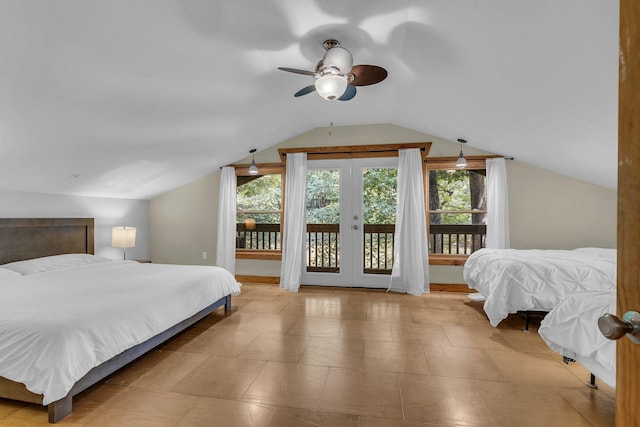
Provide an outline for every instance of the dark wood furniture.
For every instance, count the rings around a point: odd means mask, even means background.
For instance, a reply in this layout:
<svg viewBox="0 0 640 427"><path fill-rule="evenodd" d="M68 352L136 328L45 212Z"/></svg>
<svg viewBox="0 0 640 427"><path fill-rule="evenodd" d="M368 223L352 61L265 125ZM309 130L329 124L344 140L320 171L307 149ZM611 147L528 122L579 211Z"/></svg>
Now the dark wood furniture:
<svg viewBox="0 0 640 427"><path fill-rule="evenodd" d="M94 218L0 218L0 264L42 257L71 253L83 253L94 254Z"/></svg>
<svg viewBox="0 0 640 427"><path fill-rule="evenodd" d="M94 218L51 218L47 219L35 218L0 218L0 264L34 258L71 253L85 253L94 254ZM231 294L220 299L199 312L144 342L125 351L91 370L75 384L67 396L48 405L48 419L53 424L72 412L72 397L104 379L116 371L207 316L223 305L226 313L231 311ZM0 377L0 397L26 402L42 404L44 396L28 391L25 385Z"/></svg>

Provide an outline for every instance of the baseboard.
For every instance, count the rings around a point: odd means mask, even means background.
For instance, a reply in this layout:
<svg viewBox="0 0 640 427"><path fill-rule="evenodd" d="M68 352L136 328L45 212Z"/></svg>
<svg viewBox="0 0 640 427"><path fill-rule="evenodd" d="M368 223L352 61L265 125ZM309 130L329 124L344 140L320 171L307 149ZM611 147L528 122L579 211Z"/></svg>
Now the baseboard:
<svg viewBox="0 0 640 427"><path fill-rule="evenodd" d="M476 291L469 288L465 283L459 284L455 283L451 284L439 283L430 283L430 292L442 292L467 293L475 293ZM243 275L236 275L236 280L242 283L269 284L271 285L280 283L280 278L277 276L265 276Z"/></svg>
<svg viewBox="0 0 640 427"><path fill-rule="evenodd" d="M246 282L246 283L269 284L280 284L280 277L276 276L264 276L242 275L236 275L236 280L241 283Z"/></svg>
<svg viewBox="0 0 640 427"><path fill-rule="evenodd" d="M475 293L476 291L468 287L467 284L461 283L463 284L454 284L434 283L430 283L430 292L446 292L463 293L467 294L470 293Z"/></svg>

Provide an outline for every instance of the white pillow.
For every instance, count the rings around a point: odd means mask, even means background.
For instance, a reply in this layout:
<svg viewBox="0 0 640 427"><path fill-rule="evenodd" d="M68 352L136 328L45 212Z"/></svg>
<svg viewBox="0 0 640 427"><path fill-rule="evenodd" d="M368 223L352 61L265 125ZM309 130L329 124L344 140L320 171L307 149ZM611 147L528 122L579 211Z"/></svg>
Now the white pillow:
<svg viewBox="0 0 640 427"><path fill-rule="evenodd" d="M81 265L110 261L109 259L89 254L66 254L60 255L45 257L5 264L0 267L25 275L49 271Z"/></svg>
<svg viewBox="0 0 640 427"><path fill-rule="evenodd" d="M0 283L20 277L23 275L19 273L5 268L0 268Z"/></svg>

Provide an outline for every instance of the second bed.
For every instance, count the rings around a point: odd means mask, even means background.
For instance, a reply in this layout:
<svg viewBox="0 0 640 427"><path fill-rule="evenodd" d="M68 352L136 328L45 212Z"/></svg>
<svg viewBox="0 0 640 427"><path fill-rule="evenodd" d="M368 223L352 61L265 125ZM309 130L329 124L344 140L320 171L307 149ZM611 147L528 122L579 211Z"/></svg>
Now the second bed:
<svg viewBox="0 0 640 427"><path fill-rule="evenodd" d="M616 286L616 249L580 248L573 250L528 250L506 249L481 249L469 256L464 267L464 278L470 288L477 290L485 299L484 309L492 326L496 326L511 313L531 311L549 312L565 297L581 291L591 291L614 290Z"/></svg>

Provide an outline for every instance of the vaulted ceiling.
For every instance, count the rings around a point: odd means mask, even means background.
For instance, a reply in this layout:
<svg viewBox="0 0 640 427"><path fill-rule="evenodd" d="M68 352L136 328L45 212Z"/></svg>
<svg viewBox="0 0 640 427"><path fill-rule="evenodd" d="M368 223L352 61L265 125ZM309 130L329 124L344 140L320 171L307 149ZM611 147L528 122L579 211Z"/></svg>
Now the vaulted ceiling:
<svg viewBox="0 0 640 427"><path fill-rule="evenodd" d="M466 138L472 147L511 156L528 163L606 187L616 188L617 154L618 10L617 1L587 0L416 0L396 1L374 0L108 0L0 0L0 190L8 190L147 199L214 171L218 167L247 157L249 148L266 149L313 127L389 123L447 139ZM389 77L380 84L360 88L354 100L329 102L312 93L295 99L292 94L313 82L313 77L281 72L277 66L312 70L324 53L322 41L333 37L352 53L355 64L375 64L388 69Z"/></svg>

